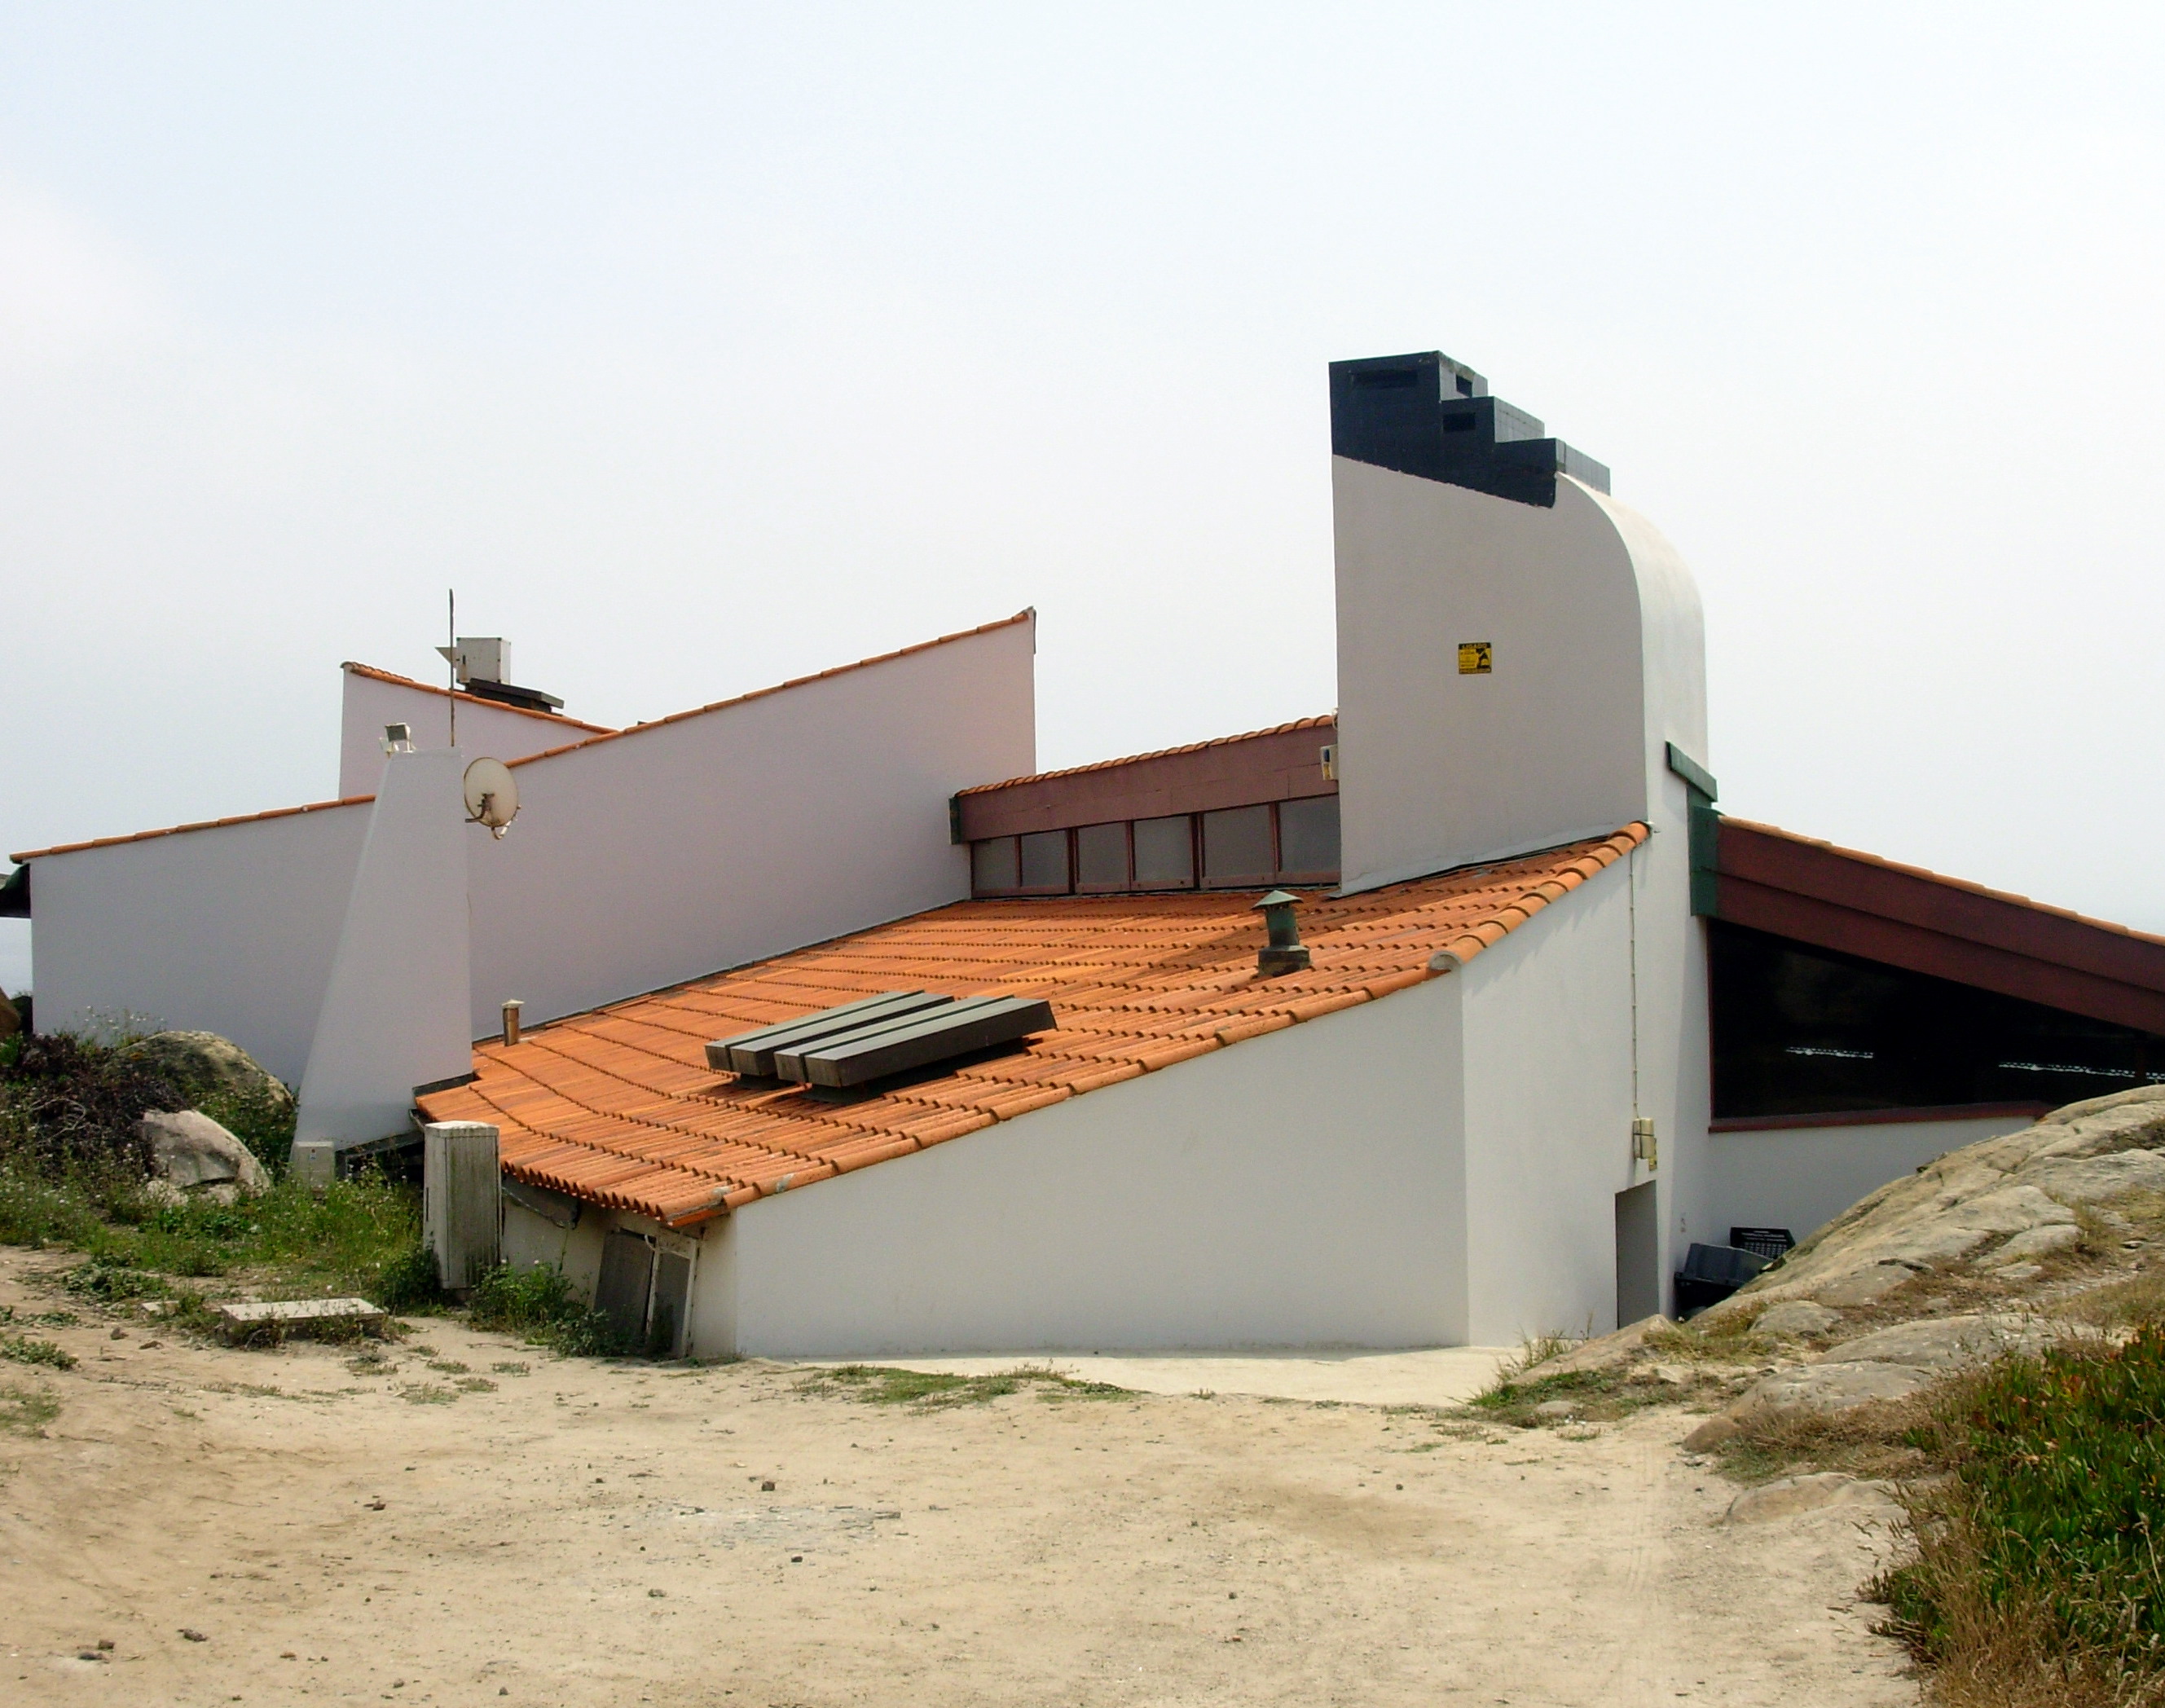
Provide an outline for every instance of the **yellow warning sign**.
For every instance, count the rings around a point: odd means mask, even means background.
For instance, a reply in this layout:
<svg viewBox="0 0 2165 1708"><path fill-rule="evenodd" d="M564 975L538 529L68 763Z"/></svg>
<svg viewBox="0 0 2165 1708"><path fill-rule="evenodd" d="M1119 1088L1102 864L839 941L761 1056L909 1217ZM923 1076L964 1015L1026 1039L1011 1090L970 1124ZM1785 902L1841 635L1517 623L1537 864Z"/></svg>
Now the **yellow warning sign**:
<svg viewBox="0 0 2165 1708"><path fill-rule="evenodd" d="M1489 641L1471 641L1460 643L1457 649L1458 672L1462 675L1491 673L1493 646Z"/></svg>

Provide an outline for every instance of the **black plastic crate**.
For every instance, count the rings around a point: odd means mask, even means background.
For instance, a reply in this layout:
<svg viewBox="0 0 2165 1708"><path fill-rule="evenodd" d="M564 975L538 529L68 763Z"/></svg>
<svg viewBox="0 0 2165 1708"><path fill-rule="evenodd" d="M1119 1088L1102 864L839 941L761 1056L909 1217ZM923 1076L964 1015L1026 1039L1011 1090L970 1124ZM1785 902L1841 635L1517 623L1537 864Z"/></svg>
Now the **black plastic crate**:
<svg viewBox="0 0 2165 1708"><path fill-rule="evenodd" d="M1786 1228L1735 1226L1730 1229L1729 1244L1732 1247L1752 1252L1771 1263L1780 1259L1796 1245L1791 1231Z"/></svg>
<svg viewBox="0 0 2165 1708"><path fill-rule="evenodd" d="M1767 1260L1751 1250L1735 1247L1693 1243L1688 1248L1683 1268L1674 1277L1678 1316L1687 1318L1730 1296L1767 1267Z"/></svg>

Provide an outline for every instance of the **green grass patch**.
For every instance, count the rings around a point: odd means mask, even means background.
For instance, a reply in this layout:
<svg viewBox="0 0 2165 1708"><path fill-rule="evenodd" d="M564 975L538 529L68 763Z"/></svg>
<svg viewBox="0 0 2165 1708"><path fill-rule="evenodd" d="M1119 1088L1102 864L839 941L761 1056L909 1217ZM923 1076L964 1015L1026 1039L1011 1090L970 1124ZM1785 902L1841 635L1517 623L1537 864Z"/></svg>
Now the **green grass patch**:
<svg viewBox="0 0 2165 1708"><path fill-rule="evenodd" d="M18 1153L0 1161L0 1242L82 1251L88 1260L68 1277L70 1289L102 1303L166 1296L180 1280L244 1275L271 1289L296 1294L377 1294L385 1278L419 1244L419 1197L414 1189L371 1173L318 1190L288 1179L229 1206L204 1199L161 1204L138 1183L116 1178L111 1170L71 1168L56 1175L40 1172Z"/></svg>
<svg viewBox="0 0 2165 1708"><path fill-rule="evenodd" d="M1031 1391L1048 1400L1132 1399L1132 1392L1109 1384L1083 1381L1043 1367L1019 1366L1012 1370L979 1376L914 1371L869 1365L849 1365L812 1372L798 1381L795 1390L804 1394L843 1398L877 1405L904 1405L918 1410L931 1410L988 1403L1014 1394Z"/></svg>
<svg viewBox="0 0 2165 1708"><path fill-rule="evenodd" d="M2071 1344L2032 1357L2010 1357L1942 1391L1931 1431L1931 1456L1949 1474L1912 1487L1908 1497L1918 1557L1886 1574L1878 1587L1891 1609L1888 1627L1939 1668L1957 1700L1992 1701L1965 1682L1994 1678L1998 1690L2057 1683L2063 1701L2150 1700L2165 1695L2165 1577L2157 1532L2165 1527L2165 1327L2150 1325L2120 1346Z"/></svg>
<svg viewBox="0 0 2165 1708"><path fill-rule="evenodd" d="M37 1437L57 1417L61 1408L60 1400L45 1389L13 1384L0 1384L0 1431Z"/></svg>

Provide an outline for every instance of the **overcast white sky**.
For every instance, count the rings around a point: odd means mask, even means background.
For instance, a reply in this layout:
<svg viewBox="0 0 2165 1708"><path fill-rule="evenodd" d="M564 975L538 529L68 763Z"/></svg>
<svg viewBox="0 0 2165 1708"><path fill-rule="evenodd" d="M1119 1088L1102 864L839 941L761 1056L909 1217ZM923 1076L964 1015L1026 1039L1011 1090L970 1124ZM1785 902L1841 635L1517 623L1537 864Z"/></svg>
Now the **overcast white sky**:
<svg viewBox="0 0 2165 1708"><path fill-rule="evenodd" d="M434 675L445 585L458 586L464 630L511 637L516 673L603 723L643 719L1037 606L1041 764L1069 764L1327 711L1333 691L1325 364L1333 358L1441 347L1597 459L1694 565L1708 609L1713 765L1727 810L2162 930L2160 460L2165 450L2165 13L2156 8L1232 6L0 5L0 851L300 802L334 792L340 660ZM29 930L0 920L0 985L29 982Z"/></svg>

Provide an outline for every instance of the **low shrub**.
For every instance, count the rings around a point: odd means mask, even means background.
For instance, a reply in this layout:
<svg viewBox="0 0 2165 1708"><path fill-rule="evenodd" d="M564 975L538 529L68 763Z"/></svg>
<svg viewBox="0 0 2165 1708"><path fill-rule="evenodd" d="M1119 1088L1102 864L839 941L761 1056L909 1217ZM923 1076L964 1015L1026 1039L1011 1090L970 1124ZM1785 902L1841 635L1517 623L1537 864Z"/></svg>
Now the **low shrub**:
<svg viewBox="0 0 2165 1708"><path fill-rule="evenodd" d="M13 1117L4 1133L12 1150L26 1152L46 1172L113 1167L140 1178L149 1171L151 1153L138 1125L144 1113L187 1107L184 1094L168 1077L108 1045L66 1032L22 1037L0 1073L0 1092Z"/></svg>
<svg viewBox="0 0 2165 1708"><path fill-rule="evenodd" d="M418 1241L384 1264L368 1296L393 1315L414 1313L440 1307L445 1298L435 1252Z"/></svg>
<svg viewBox="0 0 2165 1708"><path fill-rule="evenodd" d="M1885 1574L1876 1587L1892 1610L1887 1627L1938 1668L1941 1697L1958 1702L2149 1701L2165 1697L2165 1573L2157 1547L2165 1521L2165 1327L2149 1324L2120 1346L2076 1343L2031 1357L2010 1357L1944 1392L1933 1426L1919 1438L1949 1475L1909 1486L1917 1558Z"/></svg>

